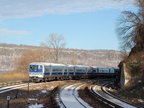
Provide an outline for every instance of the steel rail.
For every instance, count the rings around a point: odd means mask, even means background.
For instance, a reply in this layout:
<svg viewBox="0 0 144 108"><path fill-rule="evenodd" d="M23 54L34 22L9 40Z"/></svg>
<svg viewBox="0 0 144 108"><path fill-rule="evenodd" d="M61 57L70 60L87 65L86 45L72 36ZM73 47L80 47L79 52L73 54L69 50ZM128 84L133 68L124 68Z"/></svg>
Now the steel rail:
<svg viewBox="0 0 144 108"><path fill-rule="evenodd" d="M94 85L89 88L89 89L91 92L91 94L92 92L94 96L95 95L98 99L99 101L103 102L103 103L108 105L109 106L113 108L123 108L123 106L122 106L116 102L113 102L111 98L111 100L106 97L107 96L103 97L105 96L99 93L95 90L96 88L96 86L100 86L100 89L103 93L104 94L110 96L109 94L110 93L104 92L103 87L105 84L108 84L106 83L101 83L98 85ZM124 103L124 100L123 103L126 104L131 108L138 108L133 105L126 103ZM120 101L122 100L117 99L119 98L113 97L111 95L112 98L117 100Z"/></svg>
<svg viewBox="0 0 144 108"><path fill-rule="evenodd" d="M6 92L17 89L21 88L28 87L28 86L27 82L26 84L22 84L10 86L0 88L0 94ZM38 84L30 83L29 86L37 85Z"/></svg>
<svg viewBox="0 0 144 108"><path fill-rule="evenodd" d="M113 95L107 91L106 91L105 87L111 83L105 83L102 87L101 85L101 90L108 95L118 100L130 105L133 107L137 108L138 106L135 105L125 101Z"/></svg>
<svg viewBox="0 0 144 108"><path fill-rule="evenodd" d="M65 104L67 103L63 101L64 97L62 100L62 96L61 96L64 89L66 89L71 90L71 94L68 94L72 96L71 99L72 97L75 101L76 99L77 104L78 102L79 104L82 108L87 108L87 107L84 103L83 105L84 101L82 103L82 99L81 101L80 99L77 95L76 92L80 87L84 85L83 83L77 83L75 84L74 84L66 86L62 89L61 90L59 96L59 100L60 102L59 103L64 107L62 108L67 108L69 107Z"/></svg>

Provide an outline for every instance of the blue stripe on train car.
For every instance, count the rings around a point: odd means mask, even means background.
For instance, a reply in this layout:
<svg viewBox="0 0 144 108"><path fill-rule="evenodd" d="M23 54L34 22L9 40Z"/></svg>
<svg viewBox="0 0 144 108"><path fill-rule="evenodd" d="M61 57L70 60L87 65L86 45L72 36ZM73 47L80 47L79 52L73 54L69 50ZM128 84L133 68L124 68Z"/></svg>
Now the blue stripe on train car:
<svg viewBox="0 0 144 108"><path fill-rule="evenodd" d="M50 73L44 73L44 75L50 75Z"/></svg>
<svg viewBox="0 0 144 108"><path fill-rule="evenodd" d="M76 74L80 75L81 74L87 74L84 72L76 72Z"/></svg>
<svg viewBox="0 0 144 108"><path fill-rule="evenodd" d="M67 75L67 72L64 72L64 75Z"/></svg>
<svg viewBox="0 0 144 108"><path fill-rule="evenodd" d="M69 72L69 75L73 75L75 73L73 72Z"/></svg>
<svg viewBox="0 0 144 108"><path fill-rule="evenodd" d="M52 75L62 75L62 72L53 72Z"/></svg>
<svg viewBox="0 0 144 108"><path fill-rule="evenodd" d="M99 73L92 73L92 75L97 75Z"/></svg>

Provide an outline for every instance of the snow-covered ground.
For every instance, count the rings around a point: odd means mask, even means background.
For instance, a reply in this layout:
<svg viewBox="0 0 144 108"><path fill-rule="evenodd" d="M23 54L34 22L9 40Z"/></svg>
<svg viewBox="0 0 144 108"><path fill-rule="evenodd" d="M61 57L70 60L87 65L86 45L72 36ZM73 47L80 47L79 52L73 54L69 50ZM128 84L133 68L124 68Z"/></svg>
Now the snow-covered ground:
<svg viewBox="0 0 144 108"><path fill-rule="evenodd" d="M67 108L93 108L89 105L79 97L78 92L79 88L82 86L84 85L82 85L77 87L76 88L77 84L72 84L74 85L70 85L66 87L60 92L60 96L61 100Z"/></svg>
<svg viewBox="0 0 144 108"><path fill-rule="evenodd" d="M37 103L33 105L28 106L30 107L28 108L41 108L45 107L41 104L37 104Z"/></svg>
<svg viewBox="0 0 144 108"><path fill-rule="evenodd" d="M2 93L13 90L21 88L28 87L28 84L18 84L20 85L16 85L4 87L0 88L0 93ZM35 103L37 104L29 105L29 108L43 108L43 104L41 104ZM49 93L45 90L41 90L40 94L41 92L41 94L45 93ZM29 86L33 86L38 84L30 83L29 82ZM32 100L37 100L35 99L29 98L30 102Z"/></svg>
<svg viewBox="0 0 144 108"><path fill-rule="evenodd" d="M27 107L32 108L43 108L44 107L43 104L39 104L38 103L30 105ZM47 94L48 92L49 91L43 90L41 90L40 94ZM37 99L33 98L30 98L27 100L32 101L37 101L39 99L35 98ZM39 95L38 93L37 95Z"/></svg>

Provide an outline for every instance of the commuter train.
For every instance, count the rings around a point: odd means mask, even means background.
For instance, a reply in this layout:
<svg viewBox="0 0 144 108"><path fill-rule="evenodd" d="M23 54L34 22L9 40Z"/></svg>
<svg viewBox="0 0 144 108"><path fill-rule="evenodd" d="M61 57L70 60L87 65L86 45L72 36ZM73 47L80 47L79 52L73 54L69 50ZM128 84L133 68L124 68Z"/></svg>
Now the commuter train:
<svg viewBox="0 0 144 108"><path fill-rule="evenodd" d="M28 72L30 81L34 82L38 82L51 80L66 79L79 79L88 78L105 77L114 77L117 75L117 71L116 73L115 68L98 67L91 66L93 67L88 66L76 65L70 65L60 64L52 63L36 62L32 62L34 63L30 63L28 68Z"/></svg>

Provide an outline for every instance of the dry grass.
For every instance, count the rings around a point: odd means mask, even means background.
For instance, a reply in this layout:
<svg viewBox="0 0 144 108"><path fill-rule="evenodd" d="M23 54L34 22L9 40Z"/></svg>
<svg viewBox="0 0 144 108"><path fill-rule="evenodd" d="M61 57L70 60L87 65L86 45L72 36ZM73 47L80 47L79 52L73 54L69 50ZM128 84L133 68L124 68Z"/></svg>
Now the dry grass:
<svg viewBox="0 0 144 108"><path fill-rule="evenodd" d="M0 83L7 82L15 81L19 80L26 81L28 80L28 74L20 72L15 72L11 71L13 72L1 73L0 76Z"/></svg>

